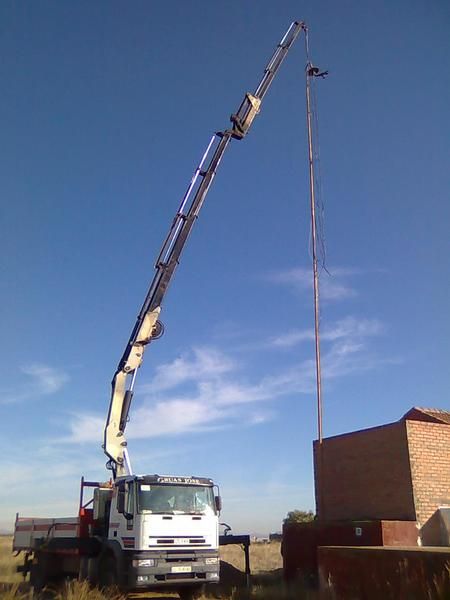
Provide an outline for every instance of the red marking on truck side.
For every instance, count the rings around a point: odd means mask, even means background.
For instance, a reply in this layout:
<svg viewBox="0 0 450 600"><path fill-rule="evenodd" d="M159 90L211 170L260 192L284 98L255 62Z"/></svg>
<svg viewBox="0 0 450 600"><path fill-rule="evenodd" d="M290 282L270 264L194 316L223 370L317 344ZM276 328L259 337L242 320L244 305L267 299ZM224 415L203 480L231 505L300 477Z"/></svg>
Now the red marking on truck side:
<svg viewBox="0 0 450 600"><path fill-rule="evenodd" d="M134 548L135 544L135 538L133 537L122 537L123 544L125 548Z"/></svg>
<svg viewBox="0 0 450 600"><path fill-rule="evenodd" d="M15 529L17 532L32 531L47 531L53 529L59 531L69 531L76 530L78 525L77 523L60 523L54 524L48 523L50 524L43 524L21 525L17 525Z"/></svg>

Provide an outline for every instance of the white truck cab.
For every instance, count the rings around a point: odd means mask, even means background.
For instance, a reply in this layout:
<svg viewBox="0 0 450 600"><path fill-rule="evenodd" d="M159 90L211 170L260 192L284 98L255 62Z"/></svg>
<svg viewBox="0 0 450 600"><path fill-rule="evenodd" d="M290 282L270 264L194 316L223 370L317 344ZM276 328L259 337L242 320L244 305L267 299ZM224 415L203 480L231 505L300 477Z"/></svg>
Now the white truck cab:
<svg viewBox="0 0 450 600"><path fill-rule="evenodd" d="M113 583L112 578L116 577L116 582L129 589L145 588L151 586L197 585L219 581L219 529L218 516L221 506L220 496L214 494L213 480L199 477L145 475L118 477L113 484L110 503L97 500L97 504L103 504L108 529L106 545L110 553L108 572L113 572L109 581L102 583ZM116 567L111 569L113 559Z"/></svg>

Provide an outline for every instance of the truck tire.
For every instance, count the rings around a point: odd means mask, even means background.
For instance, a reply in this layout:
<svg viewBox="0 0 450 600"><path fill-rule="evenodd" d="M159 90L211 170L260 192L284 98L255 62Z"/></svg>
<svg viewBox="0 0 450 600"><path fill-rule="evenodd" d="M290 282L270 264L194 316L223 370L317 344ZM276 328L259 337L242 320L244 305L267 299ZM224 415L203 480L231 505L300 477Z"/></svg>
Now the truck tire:
<svg viewBox="0 0 450 600"><path fill-rule="evenodd" d="M118 584L118 578L117 567L115 558L111 555L106 555L100 559L99 568L99 573L98 582L100 588L105 588L119 585Z"/></svg>
<svg viewBox="0 0 450 600"><path fill-rule="evenodd" d="M49 585L52 580L52 572L59 564L51 561L57 561L56 557L45 552L36 551L31 565L30 574L30 582L35 594L39 594Z"/></svg>
<svg viewBox="0 0 450 600"><path fill-rule="evenodd" d="M39 594L47 586L48 580L46 573L41 561L37 560L38 561L31 565L30 574L30 585L32 586L34 594Z"/></svg>

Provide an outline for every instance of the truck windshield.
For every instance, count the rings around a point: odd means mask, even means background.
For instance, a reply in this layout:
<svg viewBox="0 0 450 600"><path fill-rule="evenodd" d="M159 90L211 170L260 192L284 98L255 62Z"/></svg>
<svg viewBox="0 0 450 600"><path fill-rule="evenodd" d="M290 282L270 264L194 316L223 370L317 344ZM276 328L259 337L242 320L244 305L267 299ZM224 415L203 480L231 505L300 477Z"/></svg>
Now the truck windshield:
<svg viewBox="0 0 450 600"><path fill-rule="evenodd" d="M190 485L153 485L142 483L138 484L138 512L143 513L198 514L216 514L213 490L211 487Z"/></svg>

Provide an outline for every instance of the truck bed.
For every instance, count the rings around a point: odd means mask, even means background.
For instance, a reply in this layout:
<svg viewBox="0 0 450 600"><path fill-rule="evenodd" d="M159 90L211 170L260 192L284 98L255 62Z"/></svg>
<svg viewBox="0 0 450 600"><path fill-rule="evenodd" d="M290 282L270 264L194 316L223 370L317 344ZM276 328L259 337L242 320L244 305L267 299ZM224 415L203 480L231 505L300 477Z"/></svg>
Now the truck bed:
<svg viewBox="0 0 450 600"><path fill-rule="evenodd" d="M14 530L13 547L13 551L29 550L33 550L35 544L35 540L44 539L66 538L71 537L75 538L78 536L79 524L79 517L39 518L21 517L17 516Z"/></svg>

